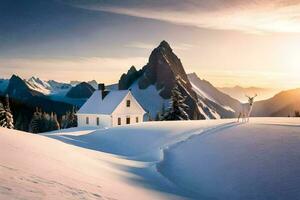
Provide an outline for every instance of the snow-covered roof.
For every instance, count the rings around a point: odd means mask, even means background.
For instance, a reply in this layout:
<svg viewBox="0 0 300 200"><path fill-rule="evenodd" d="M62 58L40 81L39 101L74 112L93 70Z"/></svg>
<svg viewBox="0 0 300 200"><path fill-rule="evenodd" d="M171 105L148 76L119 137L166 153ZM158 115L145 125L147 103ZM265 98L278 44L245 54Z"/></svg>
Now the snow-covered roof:
<svg viewBox="0 0 300 200"><path fill-rule="evenodd" d="M92 95L86 102L79 110L76 114L104 114L109 115L107 114L112 114L113 112L121 102L130 92L129 90L122 90L110 91L102 100L102 93L100 90L96 90Z"/></svg>

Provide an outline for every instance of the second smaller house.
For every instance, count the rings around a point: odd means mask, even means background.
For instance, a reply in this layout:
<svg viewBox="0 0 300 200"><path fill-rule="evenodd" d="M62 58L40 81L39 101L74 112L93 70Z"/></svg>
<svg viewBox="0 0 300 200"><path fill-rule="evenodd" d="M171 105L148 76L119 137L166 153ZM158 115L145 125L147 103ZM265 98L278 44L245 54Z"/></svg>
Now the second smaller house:
<svg viewBox="0 0 300 200"><path fill-rule="evenodd" d="M105 91L105 87L104 84L99 84L99 87L79 110L76 114L78 119L78 127L88 127L88 126L105 128L106 127L111 127L128 124L139 123L143 121L144 114L146 113L145 111L132 94L130 90Z"/></svg>

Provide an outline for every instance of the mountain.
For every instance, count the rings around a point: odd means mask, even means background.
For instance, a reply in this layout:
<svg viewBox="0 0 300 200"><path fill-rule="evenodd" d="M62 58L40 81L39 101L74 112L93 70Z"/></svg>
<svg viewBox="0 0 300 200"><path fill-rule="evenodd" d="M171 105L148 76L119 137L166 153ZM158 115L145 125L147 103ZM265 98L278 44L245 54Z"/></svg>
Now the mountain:
<svg viewBox="0 0 300 200"><path fill-rule="evenodd" d="M93 87L95 89L99 88L98 87L98 84L96 80L93 80L86 82ZM71 86L75 86L83 82L79 81L71 81L70 84Z"/></svg>
<svg viewBox="0 0 300 200"><path fill-rule="evenodd" d="M72 85L71 87L71 84L58 82L53 80L49 80L47 83L51 86L51 90L54 91L67 90L71 89Z"/></svg>
<svg viewBox="0 0 300 200"><path fill-rule="evenodd" d="M255 102L252 113L252 116L263 117L281 117L294 116L295 111L300 110L300 87L299 89L295 89L291 90L283 91L271 98L266 100Z"/></svg>
<svg viewBox="0 0 300 200"><path fill-rule="evenodd" d="M18 77L13 75L12 80L7 81L8 83L6 84L6 83L4 79L3 88L10 82L12 82L13 85L17 85L19 84L23 85L25 84L30 91L33 92L37 93L41 95L50 96L57 95L61 95L61 92L64 96L66 92L71 89L71 85L66 83L62 83L52 80L48 81L44 81L39 78L35 77L34 76L26 80L27 79L21 79L20 77L16 78ZM0 84L0 92L2 87L1 86L1 81ZM15 82L20 82L18 83L13 83ZM20 88L16 88L19 90L20 90ZM7 89L8 86L6 86Z"/></svg>
<svg viewBox="0 0 300 200"><path fill-rule="evenodd" d="M10 101L10 105L13 115L15 123L18 121L18 126L15 127L21 130L28 131L29 123L31 119L36 108L39 108L48 113L55 112L59 118L68 111L70 111L73 109L73 105L67 103L55 101L51 99L43 93L34 89L38 89L43 83L39 82L37 78L33 78L29 80L22 80L19 76L13 75L10 79L7 87L5 91L0 95L0 99L2 102L5 101L5 95L8 94Z"/></svg>
<svg viewBox="0 0 300 200"><path fill-rule="evenodd" d="M46 81L42 81L42 80L36 77L32 77L30 78L26 81L26 82L29 88L33 90L37 91L41 93L46 94L46 95L51 93L52 88Z"/></svg>
<svg viewBox="0 0 300 200"><path fill-rule="evenodd" d="M30 98L34 96L43 96L43 93L39 91L34 90L23 80L19 77L15 75L14 75L10 78L9 83L5 92L5 94L7 94L11 97L17 99L26 99Z"/></svg>
<svg viewBox="0 0 300 200"><path fill-rule="evenodd" d="M134 82L136 80L143 74L143 70L139 70L138 72L134 66L131 66L127 73L122 74L122 75L118 83L118 89L121 90L127 90Z"/></svg>
<svg viewBox="0 0 300 200"><path fill-rule="evenodd" d="M7 88L9 83L9 79L0 79L0 94L5 92Z"/></svg>
<svg viewBox="0 0 300 200"><path fill-rule="evenodd" d="M221 91L242 102L247 102L247 97L244 95L248 95L251 96L257 94L257 100L264 100L272 97L277 93L280 91L278 89L264 88L254 87L250 87L246 88L238 86L234 86L236 87L223 87L217 88Z"/></svg>
<svg viewBox="0 0 300 200"><path fill-rule="evenodd" d="M89 84L85 82L83 82L79 84L74 87L72 87L66 95L66 97L73 98L88 98L92 95L95 90L96 89Z"/></svg>
<svg viewBox="0 0 300 200"><path fill-rule="evenodd" d="M220 91L209 82L205 80L198 77L196 73L192 73L187 75L190 82L192 85L193 90L197 93L199 101L200 101L207 106L207 108L216 114L217 118L230 118L235 117L237 112L239 112L241 108L241 104L239 101Z"/></svg>
<svg viewBox="0 0 300 200"><path fill-rule="evenodd" d="M206 103L198 99L198 94L194 91L189 79L179 58L175 54L170 46L166 41L162 41L157 48L154 49L150 55L148 62L141 70L136 70L134 66L128 70L127 74L123 74L119 82L119 89L131 89L132 93L153 118L159 113L163 112L169 105L170 102L171 92L175 85L177 84L182 95L186 97L185 103L190 107L186 111L188 114L190 119L214 119L219 117L215 110L209 108ZM232 115L232 111L228 112Z"/></svg>

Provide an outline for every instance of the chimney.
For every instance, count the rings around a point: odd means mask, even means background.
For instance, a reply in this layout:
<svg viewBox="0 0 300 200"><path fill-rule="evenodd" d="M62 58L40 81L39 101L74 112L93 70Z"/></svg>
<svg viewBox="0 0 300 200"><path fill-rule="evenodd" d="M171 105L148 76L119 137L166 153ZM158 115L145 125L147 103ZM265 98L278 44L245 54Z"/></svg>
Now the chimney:
<svg viewBox="0 0 300 200"><path fill-rule="evenodd" d="M105 90L105 84L101 83L102 84L98 84L98 90L101 91L101 94L103 100L105 97L109 92L110 91Z"/></svg>
<svg viewBox="0 0 300 200"><path fill-rule="evenodd" d="M98 84L98 90L103 91L105 90L105 86L102 82L101 84Z"/></svg>

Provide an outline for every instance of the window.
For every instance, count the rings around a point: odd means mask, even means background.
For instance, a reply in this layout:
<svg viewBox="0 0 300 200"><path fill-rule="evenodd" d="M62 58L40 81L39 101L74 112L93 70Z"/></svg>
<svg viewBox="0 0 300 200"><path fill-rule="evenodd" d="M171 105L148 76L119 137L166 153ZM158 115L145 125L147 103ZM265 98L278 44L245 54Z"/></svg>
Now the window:
<svg viewBox="0 0 300 200"><path fill-rule="evenodd" d="M118 118L118 125L121 125L121 118Z"/></svg>
<svg viewBox="0 0 300 200"><path fill-rule="evenodd" d="M96 119L97 126L101 125L100 124L100 120L98 116Z"/></svg>
<svg viewBox="0 0 300 200"><path fill-rule="evenodd" d="M89 124L89 117L86 117L86 124Z"/></svg>
<svg viewBox="0 0 300 200"><path fill-rule="evenodd" d="M136 118L136 123L140 122L139 121L139 118L137 116Z"/></svg>
<svg viewBox="0 0 300 200"><path fill-rule="evenodd" d="M126 103L126 107L130 107L130 102L131 104L130 100L127 100Z"/></svg>
<svg viewBox="0 0 300 200"><path fill-rule="evenodd" d="M130 124L130 117L127 117L126 120L126 124Z"/></svg>

